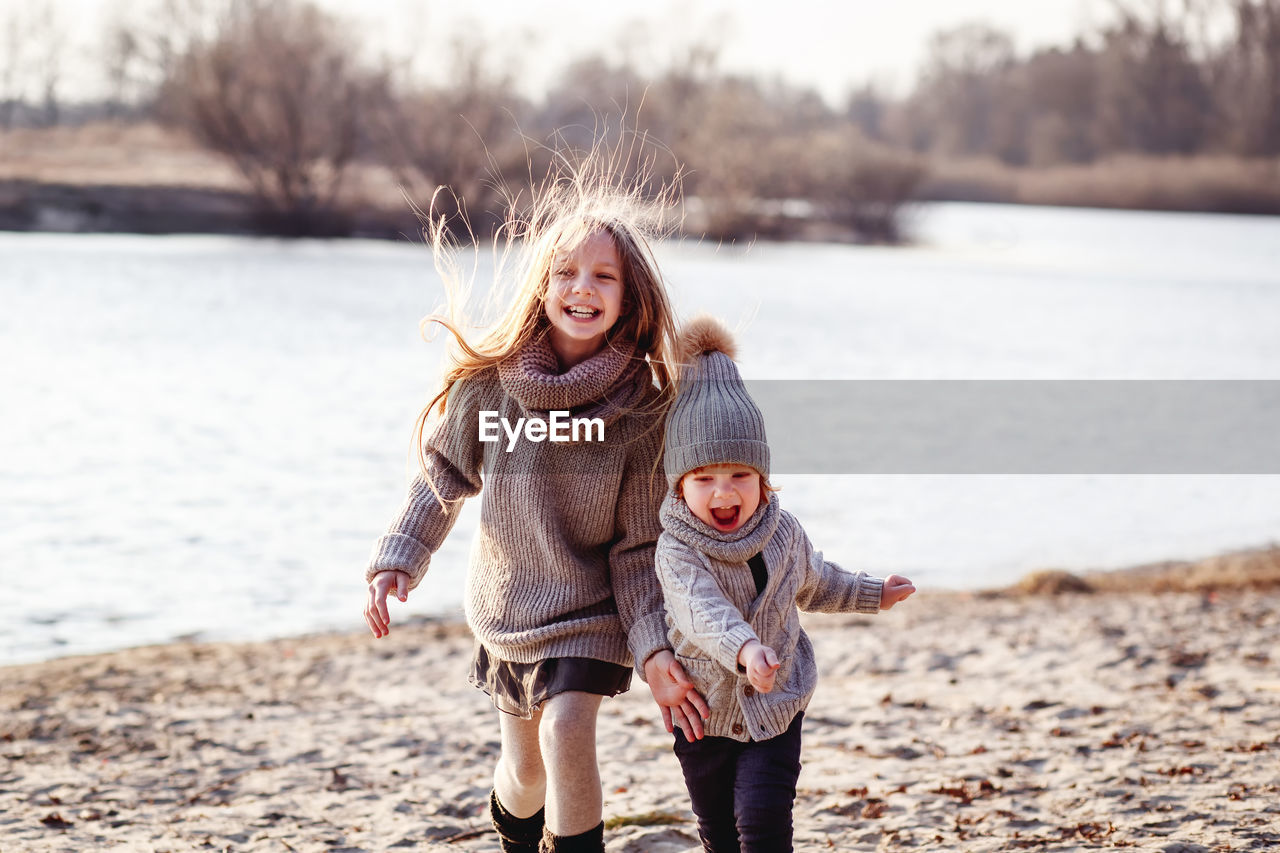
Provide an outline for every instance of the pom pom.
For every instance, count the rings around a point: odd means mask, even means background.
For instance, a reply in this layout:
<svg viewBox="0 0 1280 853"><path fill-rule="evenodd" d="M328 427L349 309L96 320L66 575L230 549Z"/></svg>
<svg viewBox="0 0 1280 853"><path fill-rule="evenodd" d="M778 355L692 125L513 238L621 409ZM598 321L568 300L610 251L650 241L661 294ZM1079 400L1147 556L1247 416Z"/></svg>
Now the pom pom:
<svg viewBox="0 0 1280 853"><path fill-rule="evenodd" d="M699 315L684 325L678 336L676 351L678 361L687 364L699 355L710 352L719 352L734 360L736 354L736 347L731 333L716 319L708 315Z"/></svg>

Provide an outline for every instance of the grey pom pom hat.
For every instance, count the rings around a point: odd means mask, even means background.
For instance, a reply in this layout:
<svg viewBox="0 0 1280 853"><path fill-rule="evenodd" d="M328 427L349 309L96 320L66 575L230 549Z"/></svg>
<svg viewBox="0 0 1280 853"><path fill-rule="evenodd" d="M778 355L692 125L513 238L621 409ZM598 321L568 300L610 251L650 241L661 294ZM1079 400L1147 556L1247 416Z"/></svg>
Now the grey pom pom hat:
<svg viewBox="0 0 1280 853"><path fill-rule="evenodd" d="M664 467L669 486L673 488L684 475L697 468L717 464L741 464L750 466L767 478L769 473L770 457L763 416L747 391L733 359L735 350L731 335L720 323L709 317L699 317L689 323L680 335L676 351L682 366L676 400L666 420Z"/></svg>

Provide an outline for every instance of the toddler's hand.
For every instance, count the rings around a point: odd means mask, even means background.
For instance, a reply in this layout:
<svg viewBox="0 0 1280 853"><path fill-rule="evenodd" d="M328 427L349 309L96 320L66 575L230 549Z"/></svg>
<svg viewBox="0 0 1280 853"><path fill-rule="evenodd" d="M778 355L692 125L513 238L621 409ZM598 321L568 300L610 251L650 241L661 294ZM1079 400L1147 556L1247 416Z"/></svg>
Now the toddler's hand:
<svg viewBox="0 0 1280 853"><path fill-rule="evenodd" d="M366 622L375 637L380 638L390 633L390 618L386 600L388 594L393 592L401 602L406 600L411 576L401 571L380 571L368 585L368 598L364 611Z"/></svg>
<svg viewBox="0 0 1280 853"><path fill-rule="evenodd" d="M883 583L880 608L884 610L890 609L895 604L908 597L917 590L910 580L902 576L892 574L885 579Z"/></svg>
<svg viewBox="0 0 1280 853"><path fill-rule="evenodd" d="M738 656L738 663L744 667L750 684L760 693L769 693L773 689L776 673L780 666L776 653L773 649L760 643L756 640L749 640L741 649Z"/></svg>

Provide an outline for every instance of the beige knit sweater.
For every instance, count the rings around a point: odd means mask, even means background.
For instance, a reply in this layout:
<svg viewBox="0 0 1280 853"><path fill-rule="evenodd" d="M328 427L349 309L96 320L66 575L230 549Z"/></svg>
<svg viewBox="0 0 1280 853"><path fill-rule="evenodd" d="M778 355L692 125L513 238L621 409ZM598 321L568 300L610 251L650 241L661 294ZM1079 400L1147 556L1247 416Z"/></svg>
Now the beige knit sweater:
<svg viewBox="0 0 1280 853"><path fill-rule="evenodd" d="M472 549L465 594L466 619L478 641L503 661L526 663L553 657L586 657L640 667L649 655L669 646L665 634L660 588L653 568L663 476L655 467L663 432L654 405L657 396L647 364L629 351L607 350L563 375L556 372L555 358L544 343L453 386L444 416L425 439L428 473L444 501L439 501L421 475L415 477L404 505L386 533L375 544L365 578L387 569L408 572L411 590L421 581L435 552L456 521L463 500L482 491L480 519ZM479 413L493 411L513 425L520 417L540 417L562 408L578 416L600 416L605 422L604 441L537 442L521 437L509 453L505 433L497 443L479 441Z"/></svg>
<svg viewBox="0 0 1280 853"><path fill-rule="evenodd" d="M883 581L860 572L848 573L816 552L796 517L778 508L776 494L743 527L756 526L736 541L725 541L726 537L698 520L672 491L662 506L663 531L657 549L657 569L664 593L669 636L677 657L712 711L704 727L706 734L743 741L768 739L784 733L797 713L806 708L816 687L817 667L811 643L800 625L798 611L878 613ZM751 638L775 649L781 665L770 694L756 692L736 663L739 650ZM761 552L768 571L767 585L758 596L747 559Z"/></svg>

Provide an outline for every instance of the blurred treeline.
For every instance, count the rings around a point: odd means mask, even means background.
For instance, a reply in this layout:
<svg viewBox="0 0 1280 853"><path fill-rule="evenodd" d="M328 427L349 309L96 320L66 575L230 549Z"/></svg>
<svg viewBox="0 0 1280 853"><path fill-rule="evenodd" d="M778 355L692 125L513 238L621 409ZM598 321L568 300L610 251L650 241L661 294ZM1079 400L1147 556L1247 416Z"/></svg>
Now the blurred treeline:
<svg viewBox="0 0 1280 853"><path fill-rule="evenodd" d="M602 131L626 127L618 145L650 140L630 162L645 161L656 183L682 176L689 230L722 238L819 236L890 242L900 238L902 206L922 197L1280 213L1280 0L1189 0L1129 5L1116 0L1112 22L1065 45L1019 56L1010 35L985 24L968 25L934 34L915 89L898 97L868 84L852 86L844 103L830 104L813 89L721 70L715 35L690 43L661 68L642 71L627 61L591 54L572 59L537 101L520 93L515 71L492 60L504 52L477 33L453 40L446 77L426 83L406 59L371 59L351 26L304 0L156 0L143 18L117 20L101 37L97 74L107 91L94 102L70 102L61 94L65 40L37 2L0 19L0 129L98 122L159 122L182 131L235 166L248 187L258 229L293 234L350 232L360 207L405 205L384 190L397 183L423 205L441 185L452 192L435 195L437 212L452 216L461 206L477 233L495 226L504 188L516 189L542 174L554 150L588 148Z"/></svg>

